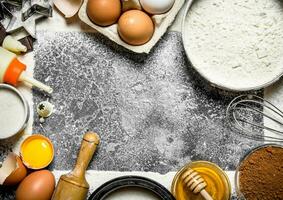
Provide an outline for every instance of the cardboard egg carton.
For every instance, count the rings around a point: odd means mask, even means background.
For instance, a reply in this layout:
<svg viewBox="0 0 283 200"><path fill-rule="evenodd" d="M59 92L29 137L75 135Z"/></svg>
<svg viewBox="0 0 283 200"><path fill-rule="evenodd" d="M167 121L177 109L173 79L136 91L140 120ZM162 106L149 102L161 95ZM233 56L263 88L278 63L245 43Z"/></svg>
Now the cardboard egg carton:
<svg viewBox="0 0 283 200"><path fill-rule="evenodd" d="M152 48L159 40L167 30L168 28L173 22L175 18L185 1L186 0L175 0L175 2L171 9L166 13L159 15L152 15L152 19L155 25L155 30L153 35L151 39L146 43L142 45L136 46L125 43L120 37L118 33L117 27L117 23L107 27L98 26L91 21L88 16L86 10L88 0L84 0L84 1L80 9L78 14L80 19L85 23L110 39L120 45L134 52L139 53L149 53Z"/></svg>

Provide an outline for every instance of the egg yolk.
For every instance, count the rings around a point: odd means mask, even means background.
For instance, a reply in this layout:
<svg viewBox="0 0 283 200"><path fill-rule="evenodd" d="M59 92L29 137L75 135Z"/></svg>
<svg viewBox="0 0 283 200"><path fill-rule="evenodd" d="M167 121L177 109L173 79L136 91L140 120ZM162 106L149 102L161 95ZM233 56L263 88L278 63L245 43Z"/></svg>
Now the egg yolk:
<svg viewBox="0 0 283 200"><path fill-rule="evenodd" d="M22 150L21 152L22 158L25 164L32 168L41 168L47 166L53 158L53 151L48 141L45 140L40 138L36 138L26 142L27 143L22 146Z"/></svg>

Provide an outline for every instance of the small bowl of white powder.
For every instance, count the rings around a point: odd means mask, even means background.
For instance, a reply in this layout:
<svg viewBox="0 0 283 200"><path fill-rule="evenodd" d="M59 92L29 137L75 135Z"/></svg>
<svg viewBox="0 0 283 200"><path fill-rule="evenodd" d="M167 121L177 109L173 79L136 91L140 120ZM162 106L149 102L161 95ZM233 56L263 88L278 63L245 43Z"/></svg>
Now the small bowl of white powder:
<svg viewBox="0 0 283 200"><path fill-rule="evenodd" d="M182 26L182 35L185 51L193 67L206 79L214 86L224 89L236 91L244 91L260 89L272 84L280 78L283 72L283 2L279 0L264 0L260 1L252 0L189 0L186 8Z"/></svg>
<svg viewBox="0 0 283 200"><path fill-rule="evenodd" d="M0 139L4 139L9 138L22 131L23 131L27 124L29 117L29 108L27 102L21 93L15 88L9 85L5 84L0 84Z"/></svg>

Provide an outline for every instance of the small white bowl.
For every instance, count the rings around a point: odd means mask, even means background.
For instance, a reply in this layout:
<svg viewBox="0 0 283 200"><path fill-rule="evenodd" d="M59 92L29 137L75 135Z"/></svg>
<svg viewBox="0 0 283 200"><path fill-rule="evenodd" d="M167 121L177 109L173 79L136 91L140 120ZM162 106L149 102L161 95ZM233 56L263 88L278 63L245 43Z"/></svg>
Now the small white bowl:
<svg viewBox="0 0 283 200"><path fill-rule="evenodd" d="M6 139L11 137L22 131L26 128L29 118L30 112L28 104L26 100L22 94L14 87L6 84L0 84L0 90L6 90L11 92L15 94L16 97L18 97L23 107L22 112L22 113L18 113L22 111L18 111L15 115L19 115L21 114L23 116L23 120L17 124L18 129L17 127L14 131L12 127L11 129L12 131L8 133L2 134L0 132L0 140L2 139ZM7 108L7 109L4 113L4 111L0 109L0 118L6 117L7 112L10 112L9 108ZM11 126L11 124L7 124L7 126ZM5 125L2 124L2 129ZM0 98L1 98L1 94L0 93ZM11 112L14 112L14 111L11 110ZM1 132L1 128L0 126L0 130ZM2 100L6 100L4 99L2 99Z"/></svg>

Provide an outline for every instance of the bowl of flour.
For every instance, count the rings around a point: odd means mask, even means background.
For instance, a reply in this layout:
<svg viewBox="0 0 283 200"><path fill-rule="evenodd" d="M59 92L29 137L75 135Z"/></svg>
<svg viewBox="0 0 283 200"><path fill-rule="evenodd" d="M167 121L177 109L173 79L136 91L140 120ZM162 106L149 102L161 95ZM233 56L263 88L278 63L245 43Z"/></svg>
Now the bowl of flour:
<svg viewBox="0 0 283 200"><path fill-rule="evenodd" d="M182 35L184 47L188 58L194 68L206 79L213 85L223 89L235 91L244 91L260 89L272 84L280 78L283 73L283 1L277 0L189 0L185 12L182 25Z"/></svg>
<svg viewBox="0 0 283 200"><path fill-rule="evenodd" d="M20 92L15 88L9 85L4 84L0 84L0 139L4 139L9 138L22 131L26 127L29 117L29 108L27 102Z"/></svg>

